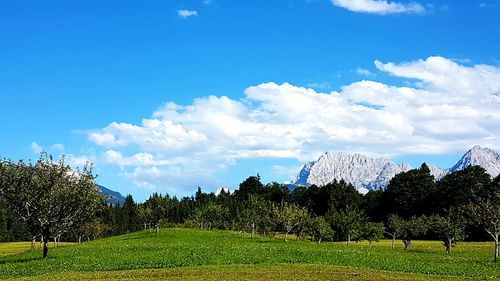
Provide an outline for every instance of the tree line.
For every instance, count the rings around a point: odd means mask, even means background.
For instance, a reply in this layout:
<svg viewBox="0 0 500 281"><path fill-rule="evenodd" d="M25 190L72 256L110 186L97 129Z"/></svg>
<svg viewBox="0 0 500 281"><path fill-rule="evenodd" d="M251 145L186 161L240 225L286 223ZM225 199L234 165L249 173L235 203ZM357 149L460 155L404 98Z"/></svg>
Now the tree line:
<svg viewBox="0 0 500 281"><path fill-rule="evenodd" d="M22 163L14 163L4 160L0 166L0 240L20 240L40 238L44 241L58 239L82 241L141 230L158 234L160 227L179 226L207 229L223 229L249 233L251 237L258 235L278 236L287 241L292 234L297 239L308 239L319 242L326 241L346 241L347 245L353 241L365 240L370 243L386 237L391 238L394 246L396 240L401 240L406 250L414 239L438 239L442 241L446 251L450 252L458 241L494 239L495 243L495 261L500 251L499 237L500 225L500 175L492 180L483 168L474 166L449 174L437 182L424 163L420 168L397 174L384 190L370 190L366 195L360 194L352 184L336 180L323 186L298 187L292 190L287 185L275 183L263 184L259 175L247 177L232 194L222 190L219 195L203 192L200 186L193 196L180 198L154 193L144 203L136 203L131 195L127 196L123 205L106 205L103 199L95 200L94 178L90 169L85 168L75 176L68 176L52 189L48 187L50 180L39 180L40 176L24 172L25 166L35 169L44 167L46 163L63 170L64 164L55 164L45 156L34 165ZM57 205L58 200L68 203L57 189L70 182L72 187L63 190L85 190L90 192L77 192L73 194L87 194L87 201L76 203L74 208L66 207L56 220L49 222L50 227L32 221L40 219L41 214ZM24 192L24 186L33 185L47 192L49 207L30 214L30 218L26 218L26 198L19 195ZM68 211L78 213L79 219L71 214L71 222L60 226L56 222ZM29 179L29 185L12 179L15 173L22 173L25 179ZM70 175L69 171L65 170L61 175ZM86 212L75 212L79 207Z"/></svg>

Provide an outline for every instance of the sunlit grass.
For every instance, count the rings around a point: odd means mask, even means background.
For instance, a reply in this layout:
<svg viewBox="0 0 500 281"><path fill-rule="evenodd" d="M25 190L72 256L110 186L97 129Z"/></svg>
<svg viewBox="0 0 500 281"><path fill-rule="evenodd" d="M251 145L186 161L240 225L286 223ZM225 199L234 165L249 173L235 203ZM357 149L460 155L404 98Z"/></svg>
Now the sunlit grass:
<svg viewBox="0 0 500 281"><path fill-rule="evenodd" d="M77 272L98 278L107 279L106 274L139 274L143 273L119 273L115 271L157 269L162 268L160 272L152 271L151 275L178 272L194 270L200 266L217 270L226 270L233 271L242 266L252 272L277 267L298 266L297 272L301 272L300 266L310 266L329 271L341 268L351 268L365 272L372 270L394 272L395 276L403 276L410 274L463 278L469 277L492 278L500 278L500 265L494 263L492 257L493 243L461 243L454 248L451 255L446 254L441 243L436 241L415 241L409 251L404 251L401 241L397 241L397 249L391 250L391 241L387 240L372 244L371 249L366 242L352 243L348 248L344 242L324 243L319 244L308 241L286 241L264 237L250 238L249 236L227 231L204 231L188 229L162 229L158 238L154 233L140 232L86 243L70 247L50 250L48 260L42 260L40 250L18 255L0 258L0 278L62 274L61 276L80 276ZM103 271L113 271L113 273L96 273Z"/></svg>
<svg viewBox="0 0 500 281"><path fill-rule="evenodd" d="M4 243L0 243L0 257L4 257L6 256L18 254L30 251L31 247L31 242L6 242ZM64 243L58 243L58 247L66 246L76 244L74 243L68 243L62 242ZM42 245L39 242L35 243L35 249L41 249ZM53 243L49 243L49 248L54 248L54 244Z"/></svg>

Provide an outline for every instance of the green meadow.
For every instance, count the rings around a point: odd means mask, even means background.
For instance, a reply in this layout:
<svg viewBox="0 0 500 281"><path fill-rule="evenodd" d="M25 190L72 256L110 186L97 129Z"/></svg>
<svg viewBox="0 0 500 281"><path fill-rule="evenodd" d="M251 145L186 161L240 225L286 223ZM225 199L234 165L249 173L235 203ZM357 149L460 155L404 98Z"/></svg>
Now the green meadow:
<svg viewBox="0 0 500 281"><path fill-rule="evenodd" d="M353 243L348 247L345 243L337 242L318 243L307 241L286 241L264 237L258 237L251 239L249 235L226 231L205 231L190 229L161 229L159 237L152 233L143 231L80 244L67 245L50 249L48 259L42 259L40 250L28 251L30 243L0 243L0 279L39 280L180 280L331 280L470 280L496 279L500 278L500 264L492 262L493 243L459 243L450 254L446 254L441 243L436 241L414 241L413 245L408 251L404 251L402 243L398 240L396 249L392 250L390 240L373 243L371 247L365 242Z"/></svg>

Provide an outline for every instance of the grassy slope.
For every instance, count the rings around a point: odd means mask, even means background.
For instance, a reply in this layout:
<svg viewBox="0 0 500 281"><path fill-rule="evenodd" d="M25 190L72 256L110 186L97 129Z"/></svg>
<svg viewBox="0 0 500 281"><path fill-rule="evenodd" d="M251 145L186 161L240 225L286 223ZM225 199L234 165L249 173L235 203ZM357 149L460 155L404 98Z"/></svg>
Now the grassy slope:
<svg viewBox="0 0 500 281"><path fill-rule="evenodd" d="M336 279L340 280L398 280L402 278L383 279L382 275L391 275L378 271L374 272L369 269L399 272L392 275L400 278L402 273L429 274L442 276L465 277L500 278L500 265L492 263L490 243L467 243L459 244L451 255L447 255L439 242L415 242L414 248L407 252L403 251L401 247L391 251L389 241L378 242L370 250L366 243L357 243L348 248L344 243L325 243L319 244L306 241L291 241L287 242L265 238L251 239L228 231L203 231L184 229L163 229L159 238L144 231L65 248L60 248L49 251L49 260L40 259L41 253L37 251L14 256L0 258L0 278L31 276L46 274L62 274L57 278L75 276L75 272L93 272L94 279L112 279L113 274L117 276L116 280L135 275L145 279L149 276L176 274L187 271L185 278L198 271L197 266L206 266L205 270L217 276L216 272L225 276L235 274L241 277L254 275L265 276L265 271L283 274L284 267L291 272L304 273L312 269L306 264L315 264L318 269L326 274L358 272L367 276L380 276L373 279ZM176 268L172 270L143 270L156 268ZM98 273L98 271L118 271L123 272L105 273ZM346 266L352 269L339 270L339 266ZM249 267L233 266L242 264L253 265ZM124 271L122 270L141 269L141 271ZM275 275L276 279L286 279ZM353 271L352 267L362 268ZM254 280L265 280L259 277Z"/></svg>

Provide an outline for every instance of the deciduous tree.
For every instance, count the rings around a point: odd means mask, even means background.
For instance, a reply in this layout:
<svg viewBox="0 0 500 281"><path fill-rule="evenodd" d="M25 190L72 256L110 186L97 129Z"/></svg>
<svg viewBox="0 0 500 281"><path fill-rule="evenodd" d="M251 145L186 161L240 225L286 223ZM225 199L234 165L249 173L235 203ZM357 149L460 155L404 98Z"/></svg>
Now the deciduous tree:
<svg viewBox="0 0 500 281"><path fill-rule="evenodd" d="M16 163L6 160L0 161L0 197L4 198L10 209L16 213L18 217L30 224L31 228L43 237L44 246L43 257L47 257L49 238L56 238L72 229L89 221L95 216L97 210L103 206L103 201L98 189L94 182L95 177L92 173L91 165L85 165L81 171L76 171L64 163L64 157L57 163L53 162L52 157L44 153L34 165L20 161Z"/></svg>

